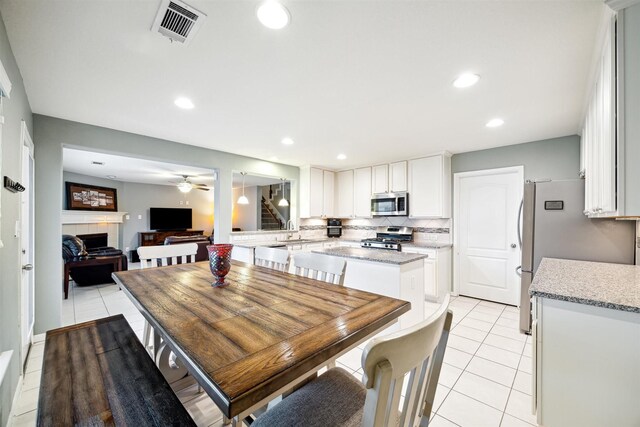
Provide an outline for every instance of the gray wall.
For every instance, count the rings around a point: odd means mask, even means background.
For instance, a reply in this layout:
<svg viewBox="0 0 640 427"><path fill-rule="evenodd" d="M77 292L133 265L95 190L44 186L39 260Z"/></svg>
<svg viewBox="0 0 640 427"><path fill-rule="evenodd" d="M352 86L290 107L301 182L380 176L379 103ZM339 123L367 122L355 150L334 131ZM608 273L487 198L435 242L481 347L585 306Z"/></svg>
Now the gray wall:
<svg viewBox="0 0 640 427"><path fill-rule="evenodd" d="M640 181L640 3L624 10L624 39L625 49L624 53L625 97L624 101L625 109L625 183L627 187L625 193L625 215L640 215L640 192L638 188Z"/></svg>
<svg viewBox="0 0 640 427"><path fill-rule="evenodd" d="M452 173L489 169L523 165L525 179L574 179L578 177L580 162L580 138L576 135L563 137L471 152L456 154L452 156Z"/></svg>
<svg viewBox="0 0 640 427"><path fill-rule="evenodd" d="M214 192L214 219L217 241L227 241L231 230L232 184L233 172L245 171L250 174L284 178L297 182L299 178L299 168L184 144L35 114L33 115L36 164L36 227L37 231L36 254L38 265L36 272L36 333L60 326L62 265L60 261L60 238L61 234L60 211L63 206L62 150L64 146L165 162L188 165L215 170L219 173ZM297 196L299 192L297 185L292 193L296 196L292 207L297 211ZM39 207L56 207L45 210Z"/></svg>
<svg viewBox="0 0 640 427"><path fill-rule="evenodd" d="M128 246L132 251L138 247L139 237L138 232L149 231L149 207L158 207L192 208L193 217L193 229L204 230L205 234L210 234L213 227L213 191L193 190L187 194L179 192L175 186L146 184L126 182L101 178L68 172L63 172L63 180L73 182L117 188L118 210L122 212L128 212L130 218L124 220L120 227L119 240L121 244L119 249L125 250ZM63 191L63 206L66 206L66 192ZM142 218L138 219L139 214Z"/></svg>
<svg viewBox="0 0 640 427"><path fill-rule="evenodd" d="M14 393L16 389L20 373L19 363L21 342L20 333L20 310L21 260L20 256L21 246L18 239L14 238L14 226L19 217L19 195L1 188L0 193L1 216L0 220L1 236L4 247L0 248L0 352L14 350L13 356L5 378L0 389L0 425L6 425ZM4 23L0 18L0 60L6 71L12 84L10 99L3 99L3 113L5 121L2 127L1 158L1 174L19 181L21 176L21 120L25 121L33 138L32 115L20 72L15 61L7 36Z"/></svg>
<svg viewBox="0 0 640 427"><path fill-rule="evenodd" d="M124 183L123 194L119 201L122 205L120 209L129 213L130 219L125 221L122 228L122 250L129 246L132 250L138 247L139 241L138 233L142 231L149 231L149 207L192 208L192 229L203 230L208 236L213 228L213 191L193 190L186 194L179 192L176 187L134 183ZM138 219L139 214L142 218Z"/></svg>

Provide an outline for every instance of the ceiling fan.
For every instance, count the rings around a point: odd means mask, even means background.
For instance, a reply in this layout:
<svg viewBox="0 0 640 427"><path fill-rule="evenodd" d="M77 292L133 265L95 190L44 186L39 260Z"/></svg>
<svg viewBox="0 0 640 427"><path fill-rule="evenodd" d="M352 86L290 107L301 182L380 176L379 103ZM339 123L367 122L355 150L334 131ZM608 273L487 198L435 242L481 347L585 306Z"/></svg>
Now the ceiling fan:
<svg viewBox="0 0 640 427"><path fill-rule="evenodd" d="M179 182L171 182L176 185L180 192L186 193L190 192L192 189L196 189L204 191L208 191L211 189L204 184L196 184L192 183L189 179L189 175L182 175L183 180Z"/></svg>

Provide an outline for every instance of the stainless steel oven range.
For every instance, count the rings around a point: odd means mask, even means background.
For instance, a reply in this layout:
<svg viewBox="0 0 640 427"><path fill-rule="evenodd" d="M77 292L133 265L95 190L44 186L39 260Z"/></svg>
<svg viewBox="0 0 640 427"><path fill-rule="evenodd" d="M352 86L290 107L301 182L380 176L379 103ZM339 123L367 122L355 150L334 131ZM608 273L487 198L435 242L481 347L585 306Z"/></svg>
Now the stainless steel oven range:
<svg viewBox="0 0 640 427"><path fill-rule="evenodd" d="M377 227L376 238L364 239L361 242L361 247L370 248L374 248L392 250L401 251L401 244L404 242L413 242L413 227L408 227L381 226Z"/></svg>

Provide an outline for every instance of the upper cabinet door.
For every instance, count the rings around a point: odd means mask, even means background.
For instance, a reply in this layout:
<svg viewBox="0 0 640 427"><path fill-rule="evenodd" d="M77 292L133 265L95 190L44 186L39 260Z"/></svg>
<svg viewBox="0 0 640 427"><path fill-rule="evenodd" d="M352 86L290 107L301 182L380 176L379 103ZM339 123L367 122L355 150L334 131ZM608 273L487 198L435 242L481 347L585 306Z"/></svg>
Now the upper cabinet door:
<svg viewBox="0 0 640 427"><path fill-rule="evenodd" d="M315 168L311 168L310 173L310 217L318 217L322 216L323 212L323 199L324 195L323 176L323 170Z"/></svg>
<svg viewBox="0 0 640 427"><path fill-rule="evenodd" d="M400 161L402 162L391 163L389 166L389 192L407 192L407 161Z"/></svg>
<svg viewBox="0 0 640 427"><path fill-rule="evenodd" d="M334 193L335 177L335 173L331 171L322 171L323 175L323 197L322 201L323 205L322 217L334 217Z"/></svg>
<svg viewBox="0 0 640 427"><path fill-rule="evenodd" d="M439 155L418 159L410 160L408 164L408 171L409 217L435 218L449 218L451 200L450 196L451 188L451 176L450 156Z"/></svg>
<svg viewBox="0 0 640 427"><path fill-rule="evenodd" d="M388 182L389 184L389 178L388 171L389 167L386 163L385 165L372 166L372 194L385 193L389 191Z"/></svg>
<svg viewBox="0 0 640 427"><path fill-rule="evenodd" d="M371 206L372 184L372 168L370 167L356 169L354 172L354 213L355 217L367 218L371 217Z"/></svg>
<svg viewBox="0 0 640 427"><path fill-rule="evenodd" d="M336 175L336 207L335 212L337 217L342 218L352 218L354 215L354 171L352 170L338 172Z"/></svg>

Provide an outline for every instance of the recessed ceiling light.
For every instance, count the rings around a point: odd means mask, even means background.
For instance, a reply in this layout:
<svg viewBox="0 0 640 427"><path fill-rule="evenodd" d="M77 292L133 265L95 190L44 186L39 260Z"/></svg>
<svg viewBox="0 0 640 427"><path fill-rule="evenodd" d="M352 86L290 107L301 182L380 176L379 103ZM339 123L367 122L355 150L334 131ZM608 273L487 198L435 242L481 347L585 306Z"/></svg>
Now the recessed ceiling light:
<svg viewBox="0 0 640 427"><path fill-rule="evenodd" d="M193 109L194 105L190 99L185 97L178 97L174 102L177 107L184 109Z"/></svg>
<svg viewBox="0 0 640 427"><path fill-rule="evenodd" d="M281 143L285 145L293 145L294 143L294 141L290 138L287 137L282 139Z"/></svg>
<svg viewBox="0 0 640 427"><path fill-rule="evenodd" d="M344 160L348 157L344 154L338 154L337 157L338 160Z"/></svg>
<svg viewBox="0 0 640 427"><path fill-rule="evenodd" d="M290 14L286 7L279 3L278 2L269 0L259 6L257 10L257 17L262 24L268 28L273 29L281 29L288 25L290 21Z"/></svg>
<svg viewBox="0 0 640 427"><path fill-rule="evenodd" d="M111 179L112 179L112 180L117 178L117 176L113 175L106 175L106 178Z"/></svg>
<svg viewBox="0 0 640 427"><path fill-rule="evenodd" d="M453 85L458 88L466 88L472 86L478 82L480 78L480 76L476 74L468 73L460 75L455 81L454 79Z"/></svg>
<svg viewBox="0 0 640 427"><path fill-rule="evenodd" d="M501 126L505 123L504 122L503 120L499 118L494 118L496 119L493 119L488 122L487 121L486 127L492 128Z"/></svg>
<svg viewBox="0 0 640 427"><path fill-rule="evenodd" d="M106 164L105 163L100 161L92 161L91 163L94 165L98 165L102 166Z"/></svg>

